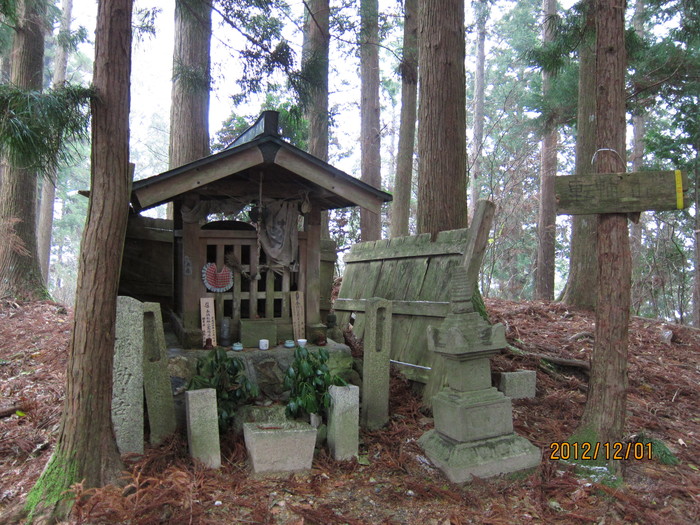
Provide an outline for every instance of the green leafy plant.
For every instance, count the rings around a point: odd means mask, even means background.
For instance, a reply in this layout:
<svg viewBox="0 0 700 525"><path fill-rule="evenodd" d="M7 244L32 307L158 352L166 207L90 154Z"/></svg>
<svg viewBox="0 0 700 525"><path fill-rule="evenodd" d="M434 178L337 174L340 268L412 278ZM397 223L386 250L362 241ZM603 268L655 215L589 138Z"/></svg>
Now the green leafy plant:
<svg viewBox="0 0 700 525"><path fill-rule="evenodd" d="M320 414L326 411L330 404L330 396L327 389L332 385L346 385L345 381L341 378L330 373L327 363L329 356L327 349L320 348L318 353L311 352L305 347L297 346L294 353L294 361L287 371L284 380L284 388L291 390L289 402L286 407L286 412L289 417L297 417L314 413Z"/></svg>
<svg viewBox="0 0 700 525"><path fill-rule="evenodd" d="M665 465L676 465L680 464L680 461L673 453L664 442L658 439L648 436L643 433L639 433L634 441L636 443L651 444L651 456L656 459L661 463Z"/></svg>
<svg viewBox="0 0 700 525"><path fill-rule="evenodd" d="M222 430L226 429L232 424L237 408L259 395L259 388L249 380L245 373L245 365L241 359L229 356L223 348L219 347L214 349L204 358L197 359L197 375L193 376L188 386L188 390L194 390L208 388L216 389L219 425Z"/></svg>

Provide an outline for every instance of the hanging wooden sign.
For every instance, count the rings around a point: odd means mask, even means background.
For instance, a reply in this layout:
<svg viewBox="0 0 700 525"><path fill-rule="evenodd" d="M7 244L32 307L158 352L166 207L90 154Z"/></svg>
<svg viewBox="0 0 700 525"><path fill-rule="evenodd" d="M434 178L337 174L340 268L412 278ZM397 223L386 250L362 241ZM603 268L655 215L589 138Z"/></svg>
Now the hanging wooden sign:
<svg viewBox="0 0 700 525"><path fill-rule="evenodd" d="M689 206L691 201L687 198L688 186L687 174L678 170L673 171L660 171L562 176L554 176L554 183L558 214L574 215L583 214L629 213L647 211L662 211L682 209Z"/></svg>
<svg viewBox="0 0 700 525"><path fill-rule="evenodd" d="M215 313L214 300L213 298L200 298L201 323L202 335L202 346L205 347L207 343L207 339L211 339L211 346L217 346Z"/></svg>

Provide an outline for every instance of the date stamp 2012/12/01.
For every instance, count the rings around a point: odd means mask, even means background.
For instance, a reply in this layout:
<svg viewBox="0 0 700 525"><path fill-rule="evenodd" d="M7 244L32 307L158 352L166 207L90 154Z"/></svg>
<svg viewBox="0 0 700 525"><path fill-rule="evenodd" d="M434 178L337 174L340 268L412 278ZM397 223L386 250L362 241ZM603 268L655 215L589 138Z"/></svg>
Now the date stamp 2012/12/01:
<svg viewBox="0 0 700 525"><path fill-rule="evenodd" d="M603 442L590 443L586 442L580 443L554 442L550 444L550 459L555 460L573 461L596 460L635 460L652 459L652 443L631 443L615 442L611 443Z"/></svg>

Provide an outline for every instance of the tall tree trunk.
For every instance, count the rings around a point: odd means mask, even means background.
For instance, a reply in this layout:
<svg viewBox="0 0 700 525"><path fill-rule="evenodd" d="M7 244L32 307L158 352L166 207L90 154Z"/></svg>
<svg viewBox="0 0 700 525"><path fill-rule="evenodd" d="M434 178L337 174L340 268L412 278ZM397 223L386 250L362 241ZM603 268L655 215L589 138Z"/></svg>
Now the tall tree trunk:
<svg viewBox="0 0 700 525"><path fill-rule="evenodd" d="M409 216L411 197L416 121L418 73L418 44L417 40L418 24L418 0L405 0L404 9L403 57L400 67L400 73L402 82L401 93L401 106L399 139L396 168L396 172L392 206L391 229L391 238L409 235Z"/></svg>
<svg viewBox="0 0 700 525"><path fill-rule="evenodd" d="M575 171L577 175L591 174L591 162L596 149L596 93L595 28L594 7L593 0L588 0L585 7L586 27L582 41L579 47L579 79ZM596 303L597 275L597 261L595 252L590 248L596 245L597 231L597 217L593 215L575 215L572 220L572 233L570 247L568 279L561 300L566 304L593 309Z"/></svg>
<svg viewBox="0 0 700 525"><path fill-rule="evenodd" d="M34 170L9 165L7 159L3 159L3 179L0 188L0 231L13 233L10 238L17 242L0 242L0 297L8 296L21 300L32 300L45 297L46 292L41 275L36 236L37 212L37 175ZM22 0L18 5L18 16L13 43L11 65L11 81L16 87L33 91L41 91L43 82L44 39L46 4L41 0Z"/></svg>
<svg viewBox="0 0 700 525"><path fill-rule="evenodd" d="M169 154L169 167L172 169L203 157L209 154L209 123L210 65L211 15L211 4L204 0L175 0L175 39L173 57L173 80L171 96L171 112Z"/></svg>
<svg viewBox="0 0 700 525"><path fill-rule="evenodd" d="M643 211L636 222L630 222L630 240L633 268L632 291L632 311L638 311L643 295L639 280L642 273L641 262L642 237L644 217ZM632 122L633 136L631 166L633 172L641 171L643 167L645 144L644 138L645 134L645 127L647 115L645 110L641 108L632 115ZM643 20L645 5L643 0L637 0L632 21L634 30L639 38L645 38Z"/></svg>
<svg viewBox="0 0 700 525"><path fill-rule="evenodd" d="M485 52L486 24L489 14L489 5L487 0L480 0L473 2L475 13L477 38L476 43L476 53L474 99L473 131L472 158L471 203L473 209L480 196L480 179L482 171L482 164L481 159L483 144L485 89Z"/></svg>
<svg viewBox="0 0 700 525"><path fill-rule="evenodd" d="M329 44L330 40L329 25L329 17L330 13L329 0L308 0L305 5L304 37L302 55L302 70L306 80L307 88L305 110L306 117L309 123L309 145L308 152L321 160L328 161L329 135L328 93L329 57ZM323 238L330 238L328 224L328 211L323 211L321 217L321 234Z"/></svg>
<svg viewBox="0 0 700 525"><path fill-rule="evenodd" d="M27 498L27 509L34 512L47 511L54 515L65 516L71 505L63 493L74 483L82 481L85 487L95 487L116 481L122 468L111 421L112 379L112 365L115 337L116 301L121 260L126 228L131 181L129 165L129 128L132 0L100 0L98 4L93 82L96 93L92 103L91 193L87 220L82 240L73 327L70 345L65 398L58 438L52 455L41 476Z"/></svg>
<svg viewBox="0 0 700 525"><path fill-rule="evenodd" d="M381 189L380 124L379 81L379 65L378 0L360 0L361 20L360 50L361 70L361 181ZM361 240L366 241L381 239L381 216L365 209L360 209Z"/></svg>
<svg viewBox="0 0 700 525"><path fill-rule="evenodd" d="M419 170L418 193L418 232L436 234L440 231L467 227L468 222L466 193L467 169L466 136L466 117L464 0L425 0L419 4L419 118L418 141Z"/></svg>
<svg viewBox="0 0 700 525"><path fill-rule="evenodd" d="M694 266L695 270L693 288L693 325L700 328L700 235L700 214L696 212L700 209L700 141L694 145L695 153L694 172L695 170L695 229L694 233L695 251L695 257Z"/></svg>
<svg viewBox="0 0 700 525"><path fill-rule="evenodd" d="M626 214L605 214L599 216L598 233L598 295L596 313L595 341L587 402L579 430L594 437L594 441L613 443L623 440L626 404L628 336L630 301L631 262ZM625 0L598 0L596 12L597 54L596 76L597 154L595 167L598 174L625 171L625 81L626 64L624 15L625 11Z"/></svg>
<svg viewBox="0 0 700 525"><path fill-rule="evenodd" d="M43 281L48 288L49 281L49 269L55 193L58 173L54 171L52 176L46 178L42 181L37 238L39 259ZM68 57L67 48L59 43L56 49L56 55L54 61L54 72L52 82L54 88L59 87L65 83ZM59 35L63 34L67 35L70 33L73 4L73 0L62 0L62 13L59 31Z"/></svg>
<svg viewBox="0 0 700 525"><path fill-rule="evenodd" d="M547 121L541 147L540 188L540 193L538 227L538 242L537 263L535 285L535 298L542 300L554 300L555 265L556 215L556 203L554 191L554 178L557 168L557 153L558 135L556 119L556 115L551 115ZM542 35L544 44L552 41L555 36L552 25L547 18L556 15L556 0L543 0L543 13L544 17ZM543 96L546 100L550 93L552 80L550 73L543 72Z"/></svg>

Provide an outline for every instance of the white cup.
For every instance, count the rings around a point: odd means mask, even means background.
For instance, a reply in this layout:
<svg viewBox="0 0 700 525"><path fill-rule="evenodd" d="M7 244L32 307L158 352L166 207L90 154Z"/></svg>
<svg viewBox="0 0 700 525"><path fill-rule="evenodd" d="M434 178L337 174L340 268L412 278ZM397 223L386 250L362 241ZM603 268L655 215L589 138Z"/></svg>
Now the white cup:
<svg viewBox="0 0 700 525"><path fill-rule="evenodd" d="M298 339L297 342L300 347L305 347L307 343L307 339Z"/></svg>
<svg viewBox="0 0 700 525"><path fill-rule="evenodd" d="M265 339L261 339L260 341L259 339L259 349L262 350L268 350L269 348L269 340Z"/></svg>

